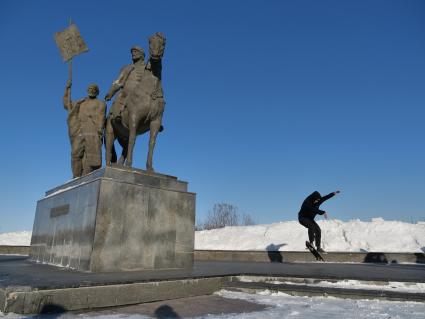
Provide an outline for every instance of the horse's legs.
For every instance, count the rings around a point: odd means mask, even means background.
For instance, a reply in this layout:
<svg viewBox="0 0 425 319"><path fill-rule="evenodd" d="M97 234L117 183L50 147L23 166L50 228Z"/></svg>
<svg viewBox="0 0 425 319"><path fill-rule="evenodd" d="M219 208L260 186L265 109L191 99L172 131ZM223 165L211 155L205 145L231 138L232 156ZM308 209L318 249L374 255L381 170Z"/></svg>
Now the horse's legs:
<svg viewBox="0 0 425 319"><path fill-rule="evenodd" d="M128 149L128 141L129 140L125 139L118 138L119 144L121 145L122 149L121 155L118 161L118 164L123 165L124 165L125 161L127 157Z"/></svg>
<svg viewBox="0 0 425 319"><path fill-rule="evenodd" d="M111 121L109 117L108 117L106 122L105 137L105 144L106 152L105 156L106 160L106 166L110 166L112 162L116 161L116 155L114 147L114 144L115 136ZM115 152L115 157L114 155Z"/></svg>
<svg viewBox="0 0 425 319"><path fill-rule="evenodd" d="M137 126L139 122L137 117L136 114L131 114L130 112L129 117L129 131L128 146L127 153L126 166L132 167L133 153L136 138L137 132Z"/></svg>
<svg viewBox="0 0 425 319"><path fill-rule="evenodd" d="M156 119L150 122L150 133L149 144L149 148L146 165L146 169L149 171L153 171L152 158L153 160L153 153L156 141L156 138L161 126L161 121L160 119Z"/></svg>

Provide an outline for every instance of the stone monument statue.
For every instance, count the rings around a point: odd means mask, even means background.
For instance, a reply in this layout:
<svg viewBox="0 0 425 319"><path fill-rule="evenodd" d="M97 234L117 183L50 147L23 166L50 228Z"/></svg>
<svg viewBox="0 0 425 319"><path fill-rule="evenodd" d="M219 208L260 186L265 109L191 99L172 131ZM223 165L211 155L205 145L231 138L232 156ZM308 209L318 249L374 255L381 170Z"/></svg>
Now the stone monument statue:
<svg viewBox="0 0 425 319"><path fill-rule="evenodd" d="M68 116L67 120L69 136L71 145L71 165L74 178L87 174L101 167L102 163L102 147L104 123L105 123L106 103L98 99L99 89L96 84L90 84L87 89L88 96L80 100L73 102L71 99L71 79L68 79L63 100L64 107L68 112Z"/></svg>
<svg viewBox="0 0 425 319"><path fill-rule="evenodd" d="M114 101L107 119L105 132L106 148L106 164L109 165L117 160L113 144L116 138L122 147L122 154L117 163L132 167L133 152L136 136L150 130L149 148L146 165L147 171L153 171L152 158L158 132L162 131L162 117L165 104L161 82L162 60L166 39L162 33L157 32L149 38L149 62L145 64L145 54L143 49L137 46L131 48L131 52L133 63L124 67L121 71L117 79L112 85L108 93L105 97L107 101L111 100L114 95L119 92Z"/></svg>
<svg viewBox="0 0 425 319"><path fill-rule="evenodd" d="M161 84L162 58L165 46L165 37L159 32L149 38L149 59L145 64L143 48L133 47L131 51L133 63L123 68L106 96L107 101L116 95L107 120L106 133L106 154L107 166L101 168L101 156L102 134L104 127L106 103L97 99L99 88L95 85L88 86L88 96L78 101L71 101L72 70L71 63L72 57L88 50L74 24L67 29L59 33L55 37L65 61L69 61L69 76L64 95L64 105L68 112L69 135L72 147L72 166L74 178L97 169L94 173L74 179L47 191L37 204L31 240L30 260L82 271L99 272L110 272L154 269L192 268L194 259L195 207L196 194L188 191L188 183L169 175L152 172L152 156L156 138L162 127L162 117L165 105ZM149 171L129 167L132 163L132 154L136 135L150 131L149 152L146 166ZM119 162L127 165L109 165L117 160L113 145L116 138L124 148Z"/></svg>

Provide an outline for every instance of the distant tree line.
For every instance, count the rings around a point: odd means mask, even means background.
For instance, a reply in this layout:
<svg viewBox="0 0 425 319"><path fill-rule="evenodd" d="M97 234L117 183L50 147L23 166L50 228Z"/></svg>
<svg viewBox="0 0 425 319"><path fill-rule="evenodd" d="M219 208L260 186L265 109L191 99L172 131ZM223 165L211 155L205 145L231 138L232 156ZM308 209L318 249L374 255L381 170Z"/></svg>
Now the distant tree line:
<svg viewBox="0 0 425 319"><path fill-rule="evenodd" d="M238 207L231 204L225 203L215 203L211 211L209 211L207 216L205 220L201 222L196 225L196 230L208 230L213 229L222 228L226 226L242 226L255 225L255 221L250 215L245 213L241 215L238 211Z"/></svg>

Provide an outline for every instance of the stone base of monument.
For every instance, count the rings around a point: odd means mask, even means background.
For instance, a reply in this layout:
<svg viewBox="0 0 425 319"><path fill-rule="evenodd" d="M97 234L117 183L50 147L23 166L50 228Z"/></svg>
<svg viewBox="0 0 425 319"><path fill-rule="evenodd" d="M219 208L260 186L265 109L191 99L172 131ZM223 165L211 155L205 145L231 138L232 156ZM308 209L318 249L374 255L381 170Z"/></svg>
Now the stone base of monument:
<svg viewBox="0 0 425 319"><path fill-rule="evenodd" d="M193 266L194 250L195 195L187 191L187 183L171 176L116 166L103 168L83 177L75 179L47 192L44 198L38 200L32 235L30 251L30 260L83 271L98 272L125 271L148 269L189 268Z"/></svg>

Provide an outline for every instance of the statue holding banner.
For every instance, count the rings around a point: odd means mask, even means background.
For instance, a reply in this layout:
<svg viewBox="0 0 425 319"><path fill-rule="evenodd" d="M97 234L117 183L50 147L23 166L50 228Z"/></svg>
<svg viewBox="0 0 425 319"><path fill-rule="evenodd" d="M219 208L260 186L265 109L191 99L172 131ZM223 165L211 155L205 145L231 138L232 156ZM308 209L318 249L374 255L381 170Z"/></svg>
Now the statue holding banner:
<svg viewBox="0 0 425 319"><path fill-rule="evenodd" d="M88 49L81 37L75 24L71 24L69 28L55 34L55 38L62 56L69 64L69 77L67 82L63 99L64 108L68 111L68 116L67 120L68 126L68 130L71 146L71 165L74 178L85 175L102 166L102 146L106 109L106 103L98 99L99 89L96 84L90 84L87 90L88 96L77 101L71 101L72 71L72 58L77 55L87 51Z"/></svg>
<svg viewBox="0 0 425 319"><path fill-rule="evenodd" d="M98 99L99 89L96 84L90 84L87 90L88 96L80 100L73 102L71 99L71 80L69 79L67 83L63 100L65 109L68 111L68 128L71 145L71 165L74 178L85 175L101 167L102 165L102 150L103 132L105 120L106 106L105 102Z"/></svg>

